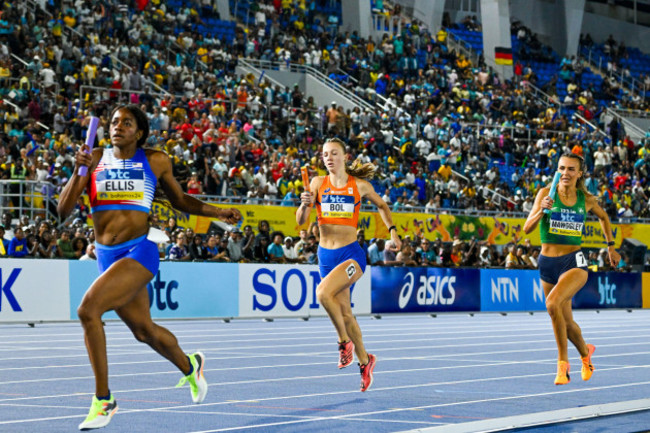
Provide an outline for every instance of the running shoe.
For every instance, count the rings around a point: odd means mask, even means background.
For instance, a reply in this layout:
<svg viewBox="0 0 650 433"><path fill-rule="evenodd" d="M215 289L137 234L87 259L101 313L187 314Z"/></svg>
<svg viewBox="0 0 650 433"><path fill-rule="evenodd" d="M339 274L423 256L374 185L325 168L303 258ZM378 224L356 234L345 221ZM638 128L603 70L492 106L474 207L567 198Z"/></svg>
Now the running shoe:
<svg viewBox="0 0 650 433"><path fill-rule="evenodd" d="M338 343L339 347L339 359L338 368L341 369L346 367L352 364L354 359L354 344L350 341L341 343L341 342Z"/></svg>
<svg viewBox="0 0 650 433"><path fill-rule="evenodd" d="M376 359L375 355L368 354L368 363L364 365L359 364L361 377L361 389L360 387L361 392L367 391L371 386L373 382L373 371L375 367L376 363Z"/></svg>
<svg viewBox="0 0 650 433"><path fill-rule="evenodd" d="M189 382L193 403L200 403L204 400L207 393L208 387L207 381L205 379L203 373L205 358L204 354L200 352L197 352L188 356L193 367L192 373L181 378L176 387L182 387L187 382Z"/></svg>
<svg viewBox="0 0 650 433"><path fill-rule="evenodd" d="M78 426L80 431L101 428L107 426L110 422L113 415L117 412L118 408L116 401L112 395L111 395L109 400L98 400L96 396L93 396L91 407L85 420Z"/></svg>
<svg viewBox="0 0 650 433"><path fill-rule="evenodd" d="M587 382L591 377L594 370L594 366L591 362L591 357L595 350L595 346L591 344L587 344L588 351L588 355L585 357L581 357L582 364L581 371L582 379Z"/></svg>
<svg viewBox="0 0 650 433"><path fill-rule="evenodd" d="M555 380L555 385L562 385L570 383L570 377L569 373L570 369L570 363L563 361L558 361L557 368L557 374Z"/></svg>

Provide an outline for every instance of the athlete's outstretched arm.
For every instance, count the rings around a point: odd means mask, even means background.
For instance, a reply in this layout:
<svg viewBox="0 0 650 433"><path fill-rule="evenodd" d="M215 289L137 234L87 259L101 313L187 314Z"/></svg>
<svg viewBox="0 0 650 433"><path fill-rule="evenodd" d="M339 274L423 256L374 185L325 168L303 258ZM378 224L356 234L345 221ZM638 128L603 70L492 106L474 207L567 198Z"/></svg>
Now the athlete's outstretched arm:
<svg viewBox="0 0 650 433"><path fill-rule="evenodd" d="M372 185L368 182L361 179L357 179L357 184L361 197L370 200L378 209L378 211L384 223L390 232L391 239L399 251L401 248L401 240L398 235L396 229L390 229L394 227L392 216L392 214L388 205L375 191Z"/></svg>
<svg viewBox="0 0 650 433"><path fill-rule="evenodd" d="M616 241L612 231L610 219L606 212L602 209L598 203L598 200L596 196L588 196L586 200L586 210L591 212L598 217L603 233L608 243ZM620 255L616 250L614 245L608 245L608 254L612 266L617 266L620 260Z"/></svg>
<svg viewBox="0 0 650 433"><path fill-rule="evenodd" d="M168 155L163 152L156 151L148 154L148 159L152 168L158 174L158 180L173 207L181 211L196 215L204 216L214 218L218 218L230 224L234 224L241 219L241 215L240 211L234 208L225 209L210 205L184 192L181 186L173 175L171 161Z"/></svg>

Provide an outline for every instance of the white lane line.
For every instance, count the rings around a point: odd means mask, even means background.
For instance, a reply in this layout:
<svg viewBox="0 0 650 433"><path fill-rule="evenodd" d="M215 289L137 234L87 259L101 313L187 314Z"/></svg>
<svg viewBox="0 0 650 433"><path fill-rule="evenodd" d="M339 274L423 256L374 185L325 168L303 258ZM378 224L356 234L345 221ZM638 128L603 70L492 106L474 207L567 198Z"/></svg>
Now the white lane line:
<svg viewBox="0 0 650 433"><path fill-rule="evenodd" d="M476 421L410 430L396 433L468 433L510 431L514 429L526 428L577 421L599 417L624 414L650 410L650 399L640 399L628 401L594 405L540 412Z"/></svg>
<svg viewBox="0 0 650 433"><path fill-rule="evenodd" d="M481 378L474 378L451 381L422 383L407 385L402 385L380 388L373 388L374 391L384 390L412 389L424 387L450 385L493 381L499 381L537 377L551 376L553 374L544 372L532 374L505 377L501 375L495 377ZM231 382L209 383L213 386L224 386L228 385L237 386L243 384L260 383L293 380L305 380L326 378L333 377L357 376L357 372L333 375L305 376L286 378L239 381ZM90 393L78 393L22 397L17 397L4 399L0 399L0 402L9 402L66 397L85 395L93 395ZM311 397L326 395L348 394L352 391L340 391L336 392L309 394L301 396L273 397L257 399L250 399L238 401L238 402L247 401L269 401L279 399ZM120 394L135 392L150 392L166 390L171 390L175 388L171 386L162 387L121 390ZM638 366L621 366L610 368L599 368L597 371L601 372L636 369L641 368L650 368L650 365L642 365ZM423 369L417 369L415 370L391 370L390 373L418 372ZM233 403L233 401L209 404L203 406L227 404ZM456 368L454 365L447 367L439 367L435 369L451 369ZM387 372L381 371L382 374Z"/></svg>
<svg viewBox="0 0 650 433"><path fill-rule="evenodd" d="M326 417L322 416L309 420L287 422L287 424L292 424L309 422L339 420L365 416L399 412L407 410L421 409L425 409L487 403L498 401L504 401L546 396L558 394L564 394L617 388L650 384L650 382L640 382L629 384L622 384L592 388L568 390L563 391L531 394L517 396L513 396L458 402L419 406L406 408L398 408L361 413ZM270 423L257 425L249 425L244 427L226 428L210 430L196 431L191 433L213 433L246 429L269 427ZM273 423L273 425L284 425L281 423Z"/></svg>
<svg viewBox="0 0 650 433"><path fill-rule="evenodd" d="M437 337L410 339L402 339L391 341L383 340L374 342L372 338L364 338L364 342L367 346L372 345L378 345L377 350L383 350L380 345L385 344L395 347L395 342L402 343L432 341L432 342L445 341L473 340L478 339L482 341L472 344L473 347L482 346L529 344L543 343L549 341L551 336L548 331L533 335L548 337L540 340L531 340L527 338L523 340L513 341L505 341L485 342L487 338L498 339L504 338L502 336L496 335L480 337L473 336L459 337ZM257 352L264 349L295 348L300 347L321 347L323 343L315 343L260 345L243 346L238 345L236 350L253 350ZM85 356L85 347L80 345L72 347L18 347L3 350L14 352L19 351L50 351L55 349L60 351L71 350L83 351ZM223 347L222 342L203 341L191 343L194 346L200 346L203 350L218 351L231 350L231 347ZM433 350L463 346L467 345L466 343L460 345L456 344L446 345L431 345L402 348L386 349L384 350L411 350L420 348ZM129 356L131 353L128 348L142 346L140 343L137 344L132 343L124 345L118 345L108 344L107 349L113 352L123 348ZM626 338L638 339L639 335L631 335L626 335L621 336L599 337L596 339L601 340L616 339L618 340ZM215 348L204 347L210 343L214 343L219 344L219 347ZM9 359L25 359L25 357L9 358L4 358L0 357L0 362ZM643 332L640 328L637 333L646 336L648 332ZM627 334L621 331L611 331L617 333ZM596 338L590 335L590 340ZM532 334L524 334L528 337ZM51 356L45 356L46 359Z"/></svg>
<svg viewBox="0 0 650 433"><path fill-rule="evenodd" d="M422 356L394 357L382 358L382 361L424 360L428 361L453 359L458 357L469 358L473 356L482 356L490 354L505 354L556 351L555 347L549 345L549 347L538 347L515 350L471 353L473 352ZM308 366L327 365L332 363L328 361L313 363L289 364L237 367L229 367L205 369L209 372L219 372L269 368L288 368ZM82 376L77 375L66 377L55 377L31 379L22 379L0 382L0 385L7 385L19 383L35 383L93 379L93 376ZM464 362L488 362L484 366L492 366L529 363L537 364L554 363L554 358L549 359L521 360L510 361L506 360L491 360L483 361L475 359L463 359ZM178 370L167 370L163 371L155 371L117 374L111 374L110 378L136 377L148 375L169 374L178 374ZM649 355L650 352L619 353L598 355L598 359L613 357ZM603 348L612 347L637 346L638 342L633 343L605 345L601 344L597 347ZM151 364L151 361L144 362L140 361L127 363L111 364L117 365ZM438 367L420 368L412 370L398 370L402 371L424 371L434 369ZM312 357L319 356L330 356L331 352L323 352L309 355ZM155 363L169 363L164 359L157 359ZM225 359L209 357L211 362ZM274 357L286 358L286 354L278 354ZM82 364L79 368L87 368L87 364ZM239 359L243 357L234 357L233 359ZM23 370L30 370L26 366ZM388 373L385 369L382 373ZM381 353L386 351L377 351Z"/></svg>

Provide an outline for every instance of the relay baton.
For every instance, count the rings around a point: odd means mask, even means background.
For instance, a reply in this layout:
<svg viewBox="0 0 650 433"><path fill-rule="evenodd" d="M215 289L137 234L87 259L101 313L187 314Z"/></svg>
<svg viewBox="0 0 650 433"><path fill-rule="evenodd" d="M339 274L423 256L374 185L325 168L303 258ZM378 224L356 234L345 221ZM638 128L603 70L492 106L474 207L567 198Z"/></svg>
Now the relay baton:
<svg viewBox="0 0 650 433"><path fill-rule="evenodd" d="M303 186L305 190L306 191L309 186L309 181L308 168L306 167L301 167L301 171Z"/></svg>
<svg viewBox="0 0 650 433"><path fill-rule="evenodd" d="M97 129L99 124L99 117L90 116L90 122L88 127L87 134L85 143L89 149L89 154L92 150L94 145ZM84 166L80 166L78 170L78 176L86 176L88 167Z"/></svg>
<svg viewBox="0 0 650 433"><path fill-rule="evenodd" d="M556 194L557 186L559 182L561 175L560 171L556 171L550 188L549 196L554 200L554 198ZM550 213L550 209L544 209L544 210L545 215Z"/></svg>
<svg viewBox="0 0 650 433"><path fill-rule="evenodd" d="M305 167L301 167L301 172L304 191L305 192L309 192L309 180L308 169L305 165Z"/></svg>

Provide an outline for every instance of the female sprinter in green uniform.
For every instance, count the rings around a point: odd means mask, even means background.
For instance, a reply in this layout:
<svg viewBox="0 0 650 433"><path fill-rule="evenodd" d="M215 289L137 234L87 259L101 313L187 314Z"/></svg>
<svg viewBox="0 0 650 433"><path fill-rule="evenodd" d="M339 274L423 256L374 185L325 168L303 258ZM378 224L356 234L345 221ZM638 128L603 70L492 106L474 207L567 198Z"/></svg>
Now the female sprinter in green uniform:
<svg viewBox="0 0 650 433"><path fill-rule="evenodd" d="M237 209L221 209L207 204L185 193L174 177L169 156L160 151L142 148L149 134L148 118L136 105L116 106L111 115L110 128L111 148L96 148L90 154L85 144L76 154L76 167L73 175L61 194L58 206L59 216L64 219L70 214L83 191L88 189L96 236L96 254L100 274L85 294L78 309L78 315L83 326L86 346L95 377L95 393L88 416L79 426L82 431L107 426L117 409L117 404L109 389L106 339L101 318L106 311L113 310L124 321L138 340L146 343L176 366L184 375L179 385L189 382L193 401L199 404L205 397L208 388L203 373L205 357L199 352L188 356L183 353L174 335L166 329L154 323L150 314L147 284L158 271L159 260L157 244L146 238L149 228L148 220L156 185L160 185L175 208L184 212L216 218L232 223L242 218ZM87 175L81 177L77 171L80 166L88 167Z"/></svg>
<svg viewBox="0 0 650 433"><path fill-rule="evenodd" d="M610 262L615 266L621 258L614 248L614 240L609 219L605 211L598 205L596 197L588 193L584 184L584 176L585 166L582 158L574 154L563 154L558 163L558 170L561 176L557 189L557 201L549 196L549 187L544 187L539 191L524 227L525 234L530 234L540 223L540 234L542 246L538 264L542 284L546 297L546 308L551 318L558 351L557 375L555 379L556 386L570 383L567 337L580 353L582 363L581 374L583 380L589 380L594 369L590 359L596 347L585 343L580 328L573 318L571 301L574 295L585 285L588 275L587 269L588 263L580 248L583 228L587 212L591 212L598 217L607 243ZM545 209L551 210L548 214L543 213Z"/></svg>

